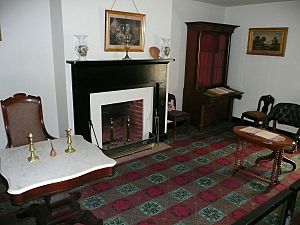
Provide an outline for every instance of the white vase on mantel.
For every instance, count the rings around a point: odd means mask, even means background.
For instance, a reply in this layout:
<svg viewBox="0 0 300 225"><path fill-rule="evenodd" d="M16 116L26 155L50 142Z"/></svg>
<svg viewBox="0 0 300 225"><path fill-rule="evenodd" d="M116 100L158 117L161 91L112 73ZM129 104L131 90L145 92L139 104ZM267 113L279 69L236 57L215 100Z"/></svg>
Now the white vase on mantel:
<svg viewBox="0 0 300 225"><path fill-rule="evenodd" d="M79 35L75 35L73 36L77 38L77 40L75 44L75 51L78 57L79 62L80 61L82 61L86 60L86 58L88 50L88 46L86 41L85 39L89 36L87 35L81 34Z"/></svg>
<svg viewBox="0 0 300 225"><path fill-rule="evenodd" d="M169 58L170 52L170 43L171 39L166 38L162 38L161 41L162 42L161 55L162 58Z"/></svg>

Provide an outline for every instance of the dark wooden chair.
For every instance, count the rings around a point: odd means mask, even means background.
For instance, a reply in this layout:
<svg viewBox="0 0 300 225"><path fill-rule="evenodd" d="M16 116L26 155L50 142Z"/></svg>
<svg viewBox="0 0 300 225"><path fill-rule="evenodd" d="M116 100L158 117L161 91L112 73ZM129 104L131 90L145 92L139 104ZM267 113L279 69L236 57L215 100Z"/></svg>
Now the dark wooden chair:
<svg viewBox="0 0 300 225"><path fill-rule="evenodd" d="M268 128L270 122L273 121L272 130L276 132L277 130L277 124L282 124L294 127L298 129L294 136L293 137L294 143L292 148L286 149L283 151L286 153L293 154L297 149L300 143L300 105L292 103L277 103L273 108L266 118L263 124L263 127ZM274 152L269 155L260 157L256 160L257 165L260 161L265 160L270 160L274 159L275 155L275 153ZM292 171L296 170L296 163L284 156L283 157L282 161L286 162L292 165L293 167Z"/></svg>
<svg viewBox="0 0 300 225"><path fill-rule="evenodd" d="M15 147L28 144L28 134L32 133L33 137L33 141L36 142L51 139L55 139L47 131L44 124L43 115L42 109L41 98L35 96L27 95L24 93L17 93L11 97L1 101L1 105L2 109L4 124L8 142L6 148Z"/></svg>
<svg viewBox="0 0 300 225"><path fill-rule="evenodd" d="M167 119L172 122L173 131L173 135L176 140L176 130L177 122L181 122L182 121L186 123L186 125L187 129L188 129L190 121L190 114L186 112L176 110L176 98L174 94L170 94L169 92L168 97L168 105L171 105L171 107L168 107L168 112Z"/></svg>
<svg viewBox="0 0 300 225"><path fill-rule="evenodd" d="M258 103L257 110L255 111L247 111L243 113L242 112L241 120L241 124L243 124L244 120L244 118L247 118L254 121L254 126L259 126L260 122L263 122L266 118L267 115L270 110L272 110L274 103L275 100L274 99L271 95L264 95L266 96L261 96Z"/></svg>

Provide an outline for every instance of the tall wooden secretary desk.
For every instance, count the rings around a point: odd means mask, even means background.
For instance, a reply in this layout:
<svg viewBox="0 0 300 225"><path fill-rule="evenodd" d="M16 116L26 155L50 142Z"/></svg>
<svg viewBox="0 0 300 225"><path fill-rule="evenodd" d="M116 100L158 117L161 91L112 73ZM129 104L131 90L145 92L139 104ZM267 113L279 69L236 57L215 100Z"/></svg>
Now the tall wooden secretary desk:
<svg viewBox="0 0 300 225"><path fill-rule="evenodd" d="M232 89L227 86L228 67L229 61L231 36L235 29L240 26L234 25L222 24L206 22L187 22L187 37L186 54L185 77L183 96L183 111L189 112L191 115L191 122L197 125L201 128L221 121L231 120L233 103L235 98L241 98L242 92Z"/></svg>

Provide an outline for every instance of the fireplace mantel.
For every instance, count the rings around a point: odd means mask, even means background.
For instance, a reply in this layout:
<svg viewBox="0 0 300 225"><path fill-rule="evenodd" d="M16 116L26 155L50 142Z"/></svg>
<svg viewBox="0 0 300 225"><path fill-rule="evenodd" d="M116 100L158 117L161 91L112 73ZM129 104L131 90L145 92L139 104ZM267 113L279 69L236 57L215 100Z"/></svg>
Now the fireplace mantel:
<svg viewBox="0 0 300 225"><path fill-rule="evenodd" d="M159 127L161 139L165 137L166 116L167 76L168 63L175 60L171 59L158 59L154 60L150 59L140 59L138 60L104 60L98 61L94 60L82 61L67 61L71 66L72 91L73 99L73 109L75 134L81 134L86 140L91 141L90 128L89 130L90 112L90 94L93 93L105 92L130 89L146 87L154 87L153 110L153 115L155 115L156 108L160 120ZM153 122L153 131L155 130Z"/></svg>

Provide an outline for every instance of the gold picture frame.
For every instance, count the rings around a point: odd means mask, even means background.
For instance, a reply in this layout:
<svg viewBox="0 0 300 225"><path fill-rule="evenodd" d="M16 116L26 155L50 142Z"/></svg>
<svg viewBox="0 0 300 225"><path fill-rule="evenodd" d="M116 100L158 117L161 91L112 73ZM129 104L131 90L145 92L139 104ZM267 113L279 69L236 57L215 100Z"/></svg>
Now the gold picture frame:
<svg viewBox="0 0 300 225"><path fill-rule="evenodd" d="M285 54L286 43L288 31L288 27L277 27L275 28L249 28L247 54L261 55L276 56L282 56L282 58Z"/></svg>
<svg viewBox="0 0 300 225"><path fill-rule="evenodd" d="M105 10L105 51L125 51L125 38L129 39L129 52L144 52L145 20L145 15L141 14L125 12L109 10Z"/></svg>

